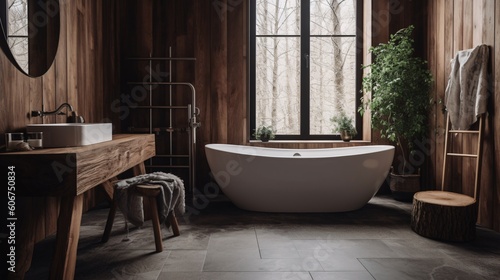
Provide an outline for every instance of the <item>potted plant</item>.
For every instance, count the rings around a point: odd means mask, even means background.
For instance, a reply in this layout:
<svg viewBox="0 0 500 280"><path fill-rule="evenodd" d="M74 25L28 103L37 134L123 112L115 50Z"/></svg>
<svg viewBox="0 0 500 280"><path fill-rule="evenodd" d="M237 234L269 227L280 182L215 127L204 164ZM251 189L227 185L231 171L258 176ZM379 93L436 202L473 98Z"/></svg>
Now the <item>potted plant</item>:
<svg viewBox="0 0 500 280"><path fill-rule="evenodd" d="M256 139L260 139L263 142L267 142L275 138L275 132L272 126L267 126L261 125L255 130L253 135Z"/></svg>
<svg viewBox="0 0 500 280"><path fill-rule="evenodd" d="M346 115L345 112L341 112L340 114L335 116L330 119L334 126L333 131L335 133L340 133L341 139L346 142L348 142L354 137L357 135L357 131L353 123L353 118Z"/></svg>
<svg viewBox="0 0 500 280"><path fill-rule="evenodd" d="M409 26L390 36L389 42L370 48L370 52L375 56L372 64L362 67L371 69L370 73L363 78L362 87L365 92L371 92L371 97L364 96L359 110L362 115L368 108L371 113L371 122L372 128L379 130L381 137L395 143L401 155L397 158L399 162L397 168L392 167L390 186L393 193L402 193L402 198L411 198L415 192L420 190L418 167L409 165L410 158L416 151L416 142L424 137L427 130L427 117L431 99L429 95L433 78L427 66L427 62L414 54L414 42L411 36L414 26ZM417 182L415 183L407 183L406 178Z"/></svg>

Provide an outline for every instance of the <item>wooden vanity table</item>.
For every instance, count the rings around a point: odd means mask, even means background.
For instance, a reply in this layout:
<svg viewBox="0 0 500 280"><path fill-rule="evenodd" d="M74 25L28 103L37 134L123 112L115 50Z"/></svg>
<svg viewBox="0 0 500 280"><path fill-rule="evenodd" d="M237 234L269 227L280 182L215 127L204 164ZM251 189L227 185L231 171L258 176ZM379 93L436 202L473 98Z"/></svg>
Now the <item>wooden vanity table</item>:
<svg viewBox="0 0 500 280"><path fill-rule="evenodd" d="M125 171L132 168L135 175L145 172L144 161L155 156L155 137L151 134L119 134L113 136L113 140L88 146L76 147L43 149L24 152L17 152L0 154L0 171L6 173L9 165L15 167L15 190L16 196L54 196L60 198L60 208L57 222L56 247L50 271L50 279L74 279L76 258L83 204L83 193L102 184L110 186L109 181ZM17 264L22 269L16 269L16 273L8 275L12 278L23 278L31 262L33 248L32 241L30 246L28 240L26 248L22 249L28 263L27 268L22 267L22 256L18 256ZM23 246L22 234L18 232L19 237L16 243L18 248ZM29 229L21 229L25 231L29 233Z"/></svg>

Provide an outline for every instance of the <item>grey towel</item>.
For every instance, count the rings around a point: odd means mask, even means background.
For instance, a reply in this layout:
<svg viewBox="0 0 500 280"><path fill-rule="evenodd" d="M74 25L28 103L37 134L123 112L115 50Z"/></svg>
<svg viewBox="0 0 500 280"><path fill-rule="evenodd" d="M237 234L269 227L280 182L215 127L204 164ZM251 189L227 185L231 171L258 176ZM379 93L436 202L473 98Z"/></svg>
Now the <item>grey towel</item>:
<svg viewBox="0 0 500 280"><path fill-rule="evenodd" d="M486 112L488 94L488 76L487 69L489 50L487 45L480 45L472 49L459 51L451 62L452 67L445 95L445 102L453 129L459 129L464 130L469 129L471 125L475 123L480 115Z"/></svg>
<svg viewBox="0 0 500 280"><path fill-rule="evenodd" d="M133 188L129 188L139 184L150 184L161 185L162 195L157 197L157 201L160 223L166 222L167 227L170 226L166 219L170 211L175 211L179 214L184 214L185 210L185 191L183 181L175 175L169 173L159 172L153 172L155 173L146 174L119 181L115 185L115 195L118 202L118 206L128 221L137 226L142 226L144 222L143 203L142 197L135 193Z"/></svg>

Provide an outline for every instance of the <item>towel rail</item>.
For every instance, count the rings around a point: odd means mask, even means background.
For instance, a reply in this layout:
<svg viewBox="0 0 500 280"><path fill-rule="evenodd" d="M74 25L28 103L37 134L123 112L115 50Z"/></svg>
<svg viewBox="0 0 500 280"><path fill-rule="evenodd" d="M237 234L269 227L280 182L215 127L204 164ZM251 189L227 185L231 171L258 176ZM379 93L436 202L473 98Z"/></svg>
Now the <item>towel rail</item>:
<svg viewBox="0 0 500 280"><path fill-rule="evenodd" d="M127 62L136 68L138 73L144 73L141 66L147 64L146 77L140 77L132 70L132 75L123 83L131 87L138 87L146 89L147 95L142 103L129 106L130 110L137 110L137 118L128 123L147 127L126 127L130 132L155 134L159 137L157 143L161 148L156 150L161 151L164 155L158 155L154 158L161 158L161 161L148 160L147 169L169 169L188 168L187 174L182 170L182 176L185 181L190 181L185 190L192 196L194 193L195 183L196 151L196 132L200 124L197 119L200 111L196 106L196 91L194 85L189 82L173 81L174 63L196 61L196 58L188 57L172 57L172 47L169 48L167 57L155 57L151 54L147 57L132 57L126 58ZM178 110L186 110L187 121L184 125L177 121L183 113ZM175 154L185 153L189 156L176 156ZM178 165L181 160L183 165Z"/></svg>

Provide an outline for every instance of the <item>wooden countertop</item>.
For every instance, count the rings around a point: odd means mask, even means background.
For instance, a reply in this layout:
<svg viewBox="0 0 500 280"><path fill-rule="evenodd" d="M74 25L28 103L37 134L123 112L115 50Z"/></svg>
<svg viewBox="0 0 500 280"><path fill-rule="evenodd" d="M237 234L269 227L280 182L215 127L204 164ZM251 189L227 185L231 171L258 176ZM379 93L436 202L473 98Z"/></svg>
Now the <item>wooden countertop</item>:
<svg viewBox="0 0 500 280"><path fill-rule="evenodd" d="M79 195L90 189L152 157L155 155L155 140L153 134L117 134L109 141L81 147L51 148L29 151L4 153L0 154L0 170L4 170L8 166L14 166L16 173L16 191L19 196L42 196Z"/></svg>

